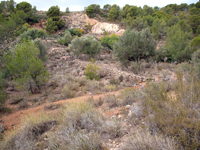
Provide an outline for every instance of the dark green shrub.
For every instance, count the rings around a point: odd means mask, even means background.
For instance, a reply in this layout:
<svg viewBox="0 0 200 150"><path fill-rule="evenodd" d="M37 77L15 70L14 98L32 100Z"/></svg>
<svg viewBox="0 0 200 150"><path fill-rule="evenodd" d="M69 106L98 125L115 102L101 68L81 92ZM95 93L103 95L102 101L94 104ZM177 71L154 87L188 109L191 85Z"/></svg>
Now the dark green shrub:
<svg viewBox="0 0 200 150"><path fill-rule="evenodd" d="M23 42L24 38L26 40L33 40L37 38L41 38L46 36L46 32L45 34L44 30L40 29L32 28L34 29L28 29L30 30L26 31L19 36L17 40L18 43Z"/></svg>
<svg viewBox="0 0 200 150"><path fill-rule="evenodd" d="M186 15L185 12L182 12L179 16L180 20L185 19L186 19Z"/></svg>
<svg viewBox="0 0 200 150"><path fill-rule="evenodd" d="M188 60L191 58L191 54L192 52L189 47L189 40L188 33L183 32L180 27L179 25L174 25L169 29L167 33L167 37L166 41L165 46L168 51L170 55L170 57L169 59L173 60L171 61L176 61L180 62Z"/></svg>
<svg viewBox="0 0 200 150"><path fill-rule="evenodd" d="M56 22L56 24L58 27L58 29L62 29L65 25L65 22L61 19L58 20L60 21Z"/></svg>
<svg viewBox="0 0 200 150"><path fill-rule="evenodd" d="M173 16L169 21L168 19L168 23L167 23L169 27L170 27L178 23L179 22L179 18L175 16Z"/></svg>
<svg viewBox="0 0 200 150"><path fill-rule="evenodd" d="M26 13L31 11L32 9L32 5L30 3L26 2L21 2L17 4L16 7L17 10L22 10Z"/></svg>
<svg viewBox="0 0 200 150"><path fill-rule="evenodd" d="M118 39L117 35L113 33L109 38L109 36L105 36L101 37L101 45L110 49L113 49L113 43L116 41L118 41Z"/></svg>
<svg viewBox="0 0 200 150"><path fill-rule="evenodd" d="M164 19L155 19L152 25L151 30L152 34L154 35L156 39L160 39L161 37L166 35L167 29L167 24Z"/></svg>
<svg viewBox="0 0 200 150"><path fill-rule="evenodd" d="M35 46L39 49L40 53L39 51L39 57L43 62L47 60L47 56L48 52L47 53L47 48L44 44L41 39L36 38L33 42Z"/></svg>
<svg viewBox="0 0 200 150"><path fill-rule="evenodd" d="M71 42L73 38L68 30L66 30L64 34L64 37L59 39L57 42L64 45L68 46Z"/></svg>
<svg viewBox="0 0 200 150"><path fill-rule="evenodd" d="M69 46L70 49L73 50L74 50L74 54L78 56L81 54L86 54L90 56L91 57L95 55L100 53L100 42L94 37L88 35L84 37L78 37L74 38Z"/></svg>
<svg viewBox="0 0 200 150"><path fill-rule="evenodd" d="M127 29L124 34L120 37L118 41L114 43L114 53L116 57L120 60L122 64L127 65L131 61L137 61L137 62L141 59L145 59L151 57L155 55L156 43L154 39L149 30L150 29L144 29L140 32L133 30Z"/></svg>
<svg viewBox="0 0 200 150"><path fill-rule="evenodd" d="M193 33L196 33L198 27L200 23L200 16L198 15L190 15L189 18L189 23L193 30Z"/></svg>
<svg viewBox="0 0 200 150"><path fill-rule="evenodd" d="M7 94L5 92L5 80L2 79L0 75L0 112L3 111L5 105L5 101L7 97Z"/></svg>
<svg viewBox="0 0 200 150"><path fill-rule="evenodd" d="M109 12L108 17L108 21L113 21L118 17L117 14L117 10L114 8L112 8Z"/></svg>
<svg viewBox="0 0 200 150"><path fill-rule="evenodd" d="M198 49L200 49L200 36L199 36L197 37L196 37L192 40L191 45L192 50L195 51Z"/></svg>
<svg viewBox="0 0 200 150"><path fill-rule="evenodd" d="M94 8L91 6L89 6L88 8L87 6L86 13L88 16L88 17L93 18L94 16Z"/></svg>
<svg viewBox="0 0 200 150"><path fill-rule="evenodd" d="M53 6L51 7L50 7L48 11L47 10L46 15L50 18L51 17L55 17L60 15L60 10L58 6Z"/></svg>
<svg viewBox="0 0 200 150"><path fill-rule="evenodd" d="M50 34L52 34L56 32L58 28L58 27L55 22L54 22L52 18L48 18L47 20L47 24L45 28L46 31Z"/></svg>

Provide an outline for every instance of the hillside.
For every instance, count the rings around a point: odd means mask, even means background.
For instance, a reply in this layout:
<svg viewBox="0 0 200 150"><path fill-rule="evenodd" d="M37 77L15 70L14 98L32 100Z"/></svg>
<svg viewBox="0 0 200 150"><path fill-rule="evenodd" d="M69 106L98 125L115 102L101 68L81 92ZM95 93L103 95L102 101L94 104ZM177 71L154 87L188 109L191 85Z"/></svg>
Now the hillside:
<svg viewBox="0 0 200 150"><path fill-rule="evenodd" d="M200 12L199 3L188 5L183 4L179 5L171 4L162 8L150 7L146 5L142 8L136 6L126 5L122 8L116 5L105 5L102 10L99 5L93 4L87 7L85 11L75 12L61 12L58 6L53 6L46 12L37 10L25 1L15 5L8 1L5 6L0 2L0 63L0 149L35 150L71 149L84 150L144 150L153 149L157 150L200 149L200 80L199 76L200 64L200 25L198 21Z"/></svg>

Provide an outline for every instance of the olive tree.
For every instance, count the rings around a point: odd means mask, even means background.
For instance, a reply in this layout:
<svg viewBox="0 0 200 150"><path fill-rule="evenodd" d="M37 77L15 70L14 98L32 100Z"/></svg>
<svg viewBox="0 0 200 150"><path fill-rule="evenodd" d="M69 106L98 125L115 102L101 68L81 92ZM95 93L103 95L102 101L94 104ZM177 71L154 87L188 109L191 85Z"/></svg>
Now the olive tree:
<svg viewBox="0 0 200 150"><path fill-rule="evenodd" d="M151 34L149 29L147 28L148 29L144 29L140 32L139 32L135 30L129 30L131 29L126 30L124 34L120 37L118 41L114 43L114 55L121 61L123 65L127 66L130 61L135 61L139 62L140 59L144 59L154 56L156 48L156 42Z"/></svg>

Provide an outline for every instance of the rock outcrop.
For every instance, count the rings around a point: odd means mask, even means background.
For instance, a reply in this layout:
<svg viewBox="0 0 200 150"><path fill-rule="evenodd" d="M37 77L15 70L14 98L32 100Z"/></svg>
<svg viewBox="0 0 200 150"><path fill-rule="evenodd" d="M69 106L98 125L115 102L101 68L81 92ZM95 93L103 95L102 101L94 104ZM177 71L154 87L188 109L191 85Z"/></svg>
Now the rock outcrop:
<svg viewBox="0 0 200 150"><path fill-rule="evenodd" d="M92 26L91 32L95 34L99 34L99 35L103 33L103 31L107 31L111 33L114 33L120 36L121 35L122 35L125 30L121 28L120 27L119 25L115 24L113 24L105 22L99 22L98 20L91 18L90 18L83 12L77 12L75 13L71 13L66 16L62 16L62 19L65 21L68 28L80 28L86 30L86 25L88 25L90 23Z"/></svg>

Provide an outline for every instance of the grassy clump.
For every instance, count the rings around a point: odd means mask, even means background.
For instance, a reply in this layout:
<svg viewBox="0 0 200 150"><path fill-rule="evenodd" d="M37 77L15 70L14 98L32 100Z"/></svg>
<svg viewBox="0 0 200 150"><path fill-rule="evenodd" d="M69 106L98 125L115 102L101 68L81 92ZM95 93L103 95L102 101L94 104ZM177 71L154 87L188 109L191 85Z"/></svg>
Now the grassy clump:
<svg viewBox="0 0 200 150"><path fill-rule="evenodd" d="M190 82L183 82L183 75L180 71L177 74L177 82L173 85L175 89L174 93L168 93L165 83L151 84L147 87L145 89L144 95L142 99L143 107L143 112L146 117L148 121L148 126L151 132L156 132L173 137L176 139L179 145L179 148L183 147L185 149L196 149L200 148L200 118L199 114L200 86L200 81L194 78L194 76L190 78Z"/></svg>

